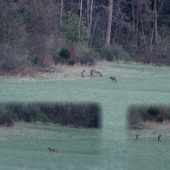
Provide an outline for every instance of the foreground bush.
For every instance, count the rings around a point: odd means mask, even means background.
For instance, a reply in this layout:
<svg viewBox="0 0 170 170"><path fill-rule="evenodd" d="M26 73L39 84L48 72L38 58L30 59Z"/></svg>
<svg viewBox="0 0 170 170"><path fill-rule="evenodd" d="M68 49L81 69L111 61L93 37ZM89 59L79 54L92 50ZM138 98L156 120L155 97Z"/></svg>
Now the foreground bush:
<svg viewBox="0 0 170 170"><path fill-rule="evenodd" d="M155 105L150 106L144 105L146 106L140 105L133 105L129 107L127 116L128 122L128 124L131 128L138 127L142 124L146 122L160 122L158 123L166 122L170 122L170 108L169 106L165 106Z"/></svg>
<svg viewBox="0 0 170 170"><path fill-rule="evenodd" d="M14 124L14 123L11 112L10 113L10 109L9 111L5 106L1 104L0 107L1 108L0 111L0 125L3 126L8 126L6 127L11 126Z"/></svg>
<svg viewBox="0 0 170 170"><path fill-rule="evenodd" d="M99 105L95 103L80 104L70 103L5 103L7 104L0 105L0 125L8 125L6 126L12 125L14 121L18 121L33 122L39 121L43 123L46 123L51 122L57 124L66 125L76 127L88 127L99 128L101 125L101 117L100 112L101 110Z"/></svg>

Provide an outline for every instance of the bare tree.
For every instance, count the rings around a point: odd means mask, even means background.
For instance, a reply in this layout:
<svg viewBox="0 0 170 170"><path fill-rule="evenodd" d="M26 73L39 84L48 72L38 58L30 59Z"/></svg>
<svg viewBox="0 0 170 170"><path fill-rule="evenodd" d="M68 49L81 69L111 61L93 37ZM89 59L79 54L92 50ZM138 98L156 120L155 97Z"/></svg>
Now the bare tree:
<svg viewBox="0 0 170 170"><path fill-rule="evenodd" d="M108 16L107 32L106 35L106 45L110 45L111 32L112 18L113 4L113 0L109 0Z"/></svg>
<svg viewBox="0 0 170 170"><path fill-rule="evenodd" d="M93 6L93 0L91 0L90 11L90 16L89 29L89 34L91 31L92 19Z"/></svg>
<svg viewBox="0 0 170 170"><path fill-rule="evenodd" d="M80 41L81 33L81 27L82 13L82 8L83 0L80 0L79 4L80 8L80 12L79 23L79 39Z"/></svg>
<svg viewBox="0 0 170 170"><path fill-rule="evenodd" d="M135 18L135 7L134 6L135 4L134 0L132 0L132 9L133 23L133 36L134 34L133 38L134 36L133 41L133 47L137 47L137 43L135 37L136 39L136 31Z"/></svg>
<svg viewBox="0 0 170 170"><path fill-rule="evenodd" d="M87 26L89 34L88 36L88 40L87 44L88 44L91 33L92 20L93 6L93 0L91 0L91 4L89 1L90 0L87 0Z"/></svg>
<svg viewBox="0 0 170 170"><path fill-rule="evenodd" d="M157 0L154 0L154 12L155 26L155 39L156 47L158 44L158 26L157 22L158 24L157 17Z"/></svg>
<svg viewBox="0 0 170 170"><path fill-rule="evenodd" d="M87 0L87 27L89 31L89 0Z"/></svg>
<svg viewBox="0 0 170 170"><path fill-rule="evenodd" d="M61 0L61 4L60 17L60 23L62 26L62 22L63 12L63 8L64 4L63 0Z"/></svg>

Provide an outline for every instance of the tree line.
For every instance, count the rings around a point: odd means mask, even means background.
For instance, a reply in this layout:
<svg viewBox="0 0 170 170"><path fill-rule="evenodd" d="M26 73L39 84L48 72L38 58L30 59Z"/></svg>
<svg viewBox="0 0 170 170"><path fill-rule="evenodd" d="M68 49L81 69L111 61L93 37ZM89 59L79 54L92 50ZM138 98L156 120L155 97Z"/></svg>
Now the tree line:
<svg viewBox="0 0 170 170"><path fill-rule="evenodd" d="M0 0L0 72L4 74L20 68L22 69L31 66L50 66L52 63L65 62L59 54L62 48L67 48L70 52L70 58L72 59L66 62L72 64L76 62L83 64L94 64L96 60L105 59L109 61L122 60L133 60L137 62L150 63L154 63L158 65L164 64L169 65L170 61L170 0L68 0Z"/></svg>

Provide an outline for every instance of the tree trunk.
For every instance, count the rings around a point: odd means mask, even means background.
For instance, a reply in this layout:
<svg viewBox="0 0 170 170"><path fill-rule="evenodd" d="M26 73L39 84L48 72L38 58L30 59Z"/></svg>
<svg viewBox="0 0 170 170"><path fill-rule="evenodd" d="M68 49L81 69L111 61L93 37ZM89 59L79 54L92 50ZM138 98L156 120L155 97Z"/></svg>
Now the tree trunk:
<svg viewBox="0 0 170 170"><path fill-rule="evenodd" d="M63 0L61 0L61 4L60 17L60 23L62 26L62 22L63 12Z"/></svg>
<svg viewBox="0 0 170 170"><path fill-rule="evenodd" d="M79 24L79 40L80 42L81 34L81 27L82 13L82 8L83 0L81 0L80 3L80 11Z"/></svg>
<svg viewBox="0 0 170 170"><path fill-rule="evenodd" d="M153 29L154 30L152 30L150 42L150 46L149 47L151 53L153 48L152 46L153 38L154 31L155 25Z"/></svg>
<svg viewBox="0 0 170 170"><path fill-rule="evenodd" d="M87 45L89 43L89 39L91 34L91 31L92 19L93 5L93 0L91 0L91 4L90 5L89 0L87 0L87 22L88 34L88 38Z"/></svg>
<svg viewBox="0 0 170 170"><path fill-rule="evenodd" d="M110 45L111 31L112 19L113 3L113 0L109 0L109 5L108 18L107 32L106 35L106 43L105 41L106 45L110 46L108 45Z"/></svg>
<svg viewBox="0 0 170 170"><path fill-rule="evenodd" d="M94 33L96 29L97 22L98 22L99 15L98 13L94 24L93 30L91 34L91 41L90 48L92 46L93 36L94 38Z"/></svg>
<svg viewBox="0 0 170 170"><path fill-rule="evenodd" d="M117 32L117 23L116 26L114 33L113 40L113 45L115 43L115 39Z"/></svg>
<svg viewBox="0 0 170 170"><path fill-rule="evenodd" d="M153 17L155 20L152 32L151 36L150 45L150 51L152 52L153 47L152 46L153 44L154 32L155 30L155 37L156 47L158 44L158 40L159 42L158 37L158 33L157 18L157 5L155 2L154 7ZM161 9L163 5L164 1L165 0L163 0L161 4L159 11L158 9L158 14ZM156 9L156 13L155 11Z"/></svg>
<svg viewBox="0 0 170 170"><path fill-rule="evenodd" d="M89 34L91 31L92 20L92 16L93 6L93 0L91 0L90 11L90 16L89 29Z"/></svg>
<svg viewBox="0 0 170 170"><path fill-rule="evenodd" d="M142 10L141 3L139 8L140 14L140 20L142 31L141 29L142 32L144 45L145 46L145 50L147 50L147 46L145 32L143 22L143 16L141 10Z"/></svg>
<svg viewBox="0 0 170 170"><path fill-rule="evenodd" d="M135 32L135 13L134 4L134 0L132 0L132 8L133 22L133 35L134 33L133 42L133 47L136 47L136 43L135 38L136 37Z"/></svg>
<svg viewBox="0 0 170 170"><path fill-rule="evenodd" d="M154 0L154 11L155 25L155 41L157 47L158 44L158 30L157 17L157 0Z"/></svg>
<svg viewBox="0 0 170 170"><path fill-rule="evenodd" d="M89 0L87 0L87 27L89 31Z"/></svg>
<svg viewBox="0 0 170 170"><path fill-rule="evenodd" d="M138 47L138 28L139 24L138 26L139 22L139 0L137 2L138 4L137 9L137 13L136 11L137 14L136 25L136 29L135 33L136 31L135 36L136 34L135 39L135 45L137 49Z"/></svg>

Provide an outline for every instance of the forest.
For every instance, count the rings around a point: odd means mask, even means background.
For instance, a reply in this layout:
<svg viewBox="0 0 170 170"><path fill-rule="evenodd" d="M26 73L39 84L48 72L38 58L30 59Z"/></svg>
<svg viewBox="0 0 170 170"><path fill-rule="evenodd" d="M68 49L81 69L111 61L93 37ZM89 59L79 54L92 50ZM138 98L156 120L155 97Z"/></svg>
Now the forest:
<svg viewBox="0 0 170 170"><path fill-rule="evenodd" d="M166 65L170 65L170 0L0 0L0 75L16 75L26 70L28 72L39 67L43 68L51 66L55 64L65 64L72 65L76 64L87 65L93 65L100 60L106 60L112 62L121 60L125 62L129 61L138 62L146 64L153 64L161 66Z"/></svg>

